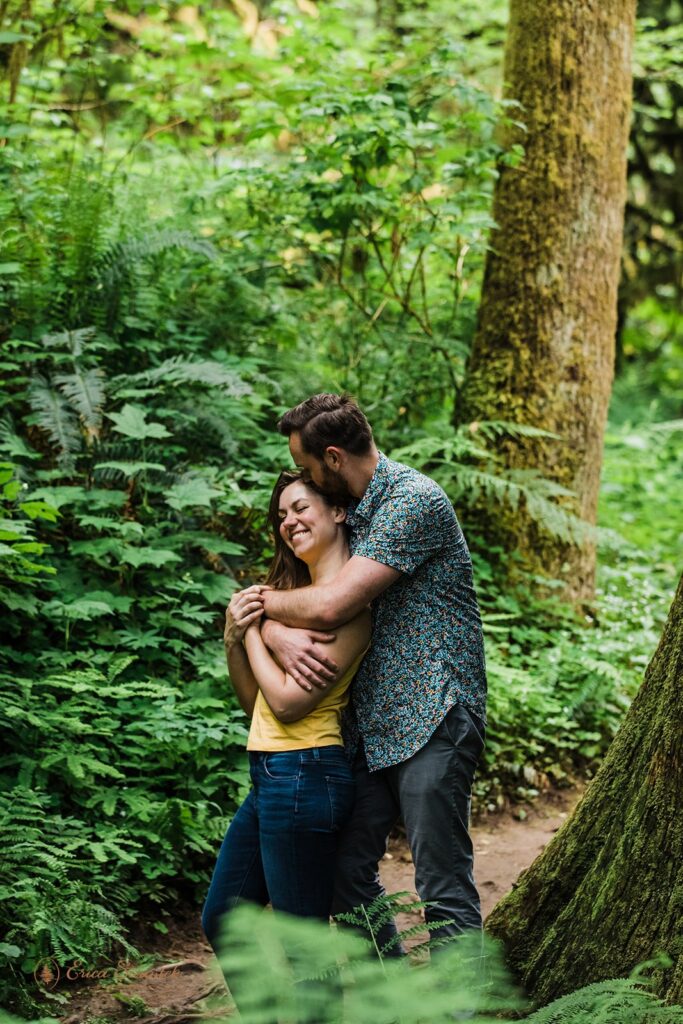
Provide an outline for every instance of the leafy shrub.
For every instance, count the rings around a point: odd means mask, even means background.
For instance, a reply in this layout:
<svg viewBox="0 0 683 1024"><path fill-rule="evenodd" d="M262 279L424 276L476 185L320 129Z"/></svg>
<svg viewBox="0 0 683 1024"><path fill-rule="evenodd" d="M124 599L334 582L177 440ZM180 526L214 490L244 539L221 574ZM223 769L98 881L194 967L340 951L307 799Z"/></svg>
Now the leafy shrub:
<svg viewBox="0 0 683 1024"><path fill-rule="evenodd" d="M359 1024L389 1024L394 1021L410 1024L427 1021L431 1024L462 1019L488 1024L515 1010L517 1019L524 1004L505 970L499 946L478 934L465 935L441 948L427 966L394 959L378 960L368 949L367 941L342 929L329 930L325 925L276 913L265 914L247 905L226 916L220 962L246 1024L262 1024L277 1019L326 1024L347 1021ZM683 1007L664 1006L649 993L642 976L590 985L522 1018L529 1024L638 1024L657 1021L668 1024L683 1020Z"/></svg>
<svg viewBox="0 0 683 1024"><path fill-rule="evenodd" d="M606 554L598 603L588 622L499 585L497 554L480 549L466 503L475 488L503 503L529 500L549 528L575 539L583 528L557 511L548 482L474 468L496 423L454 432L452 423L475 319L496 166L521 154L501 151L497 130L514 111L472 81L470 61L491 62L487 39L499 39L504 7L495 0L488 26L466 52L428 15L403 10L398 25L369 26L361 47L346 6L329 5L319 20L292 5L277 5L254 27L255 52L231 9L203 7L199 26L164 4L122 14L100 0L90 4L35 1L30 20L16 15L1 44L9 81L0 103L0 230L1 452L0 596L7 644L0 672L6 745L0 761L0 829L12 851L1 879L11 990L44 952L65 958L124 942L126 918L143 904L161 913L179 894L199 899L218 841L245 784L242 748L246 725L229 688L219 639L224 606L234 589L259 577L269 553L263 518L272 481L289 455L273 429L279 411L313 391L351 388L365 405L383 449L423 468L442 481L467 528L486 625L492 704L487 760L476 786L479 805L532 796L545 776L558 781L599 758L614 732L656 640L678 535L673 431L608 437L604 522L631 542ZM664 495L670 527L657 533L647 509ZM672 416L676 371L667 355L664 377ZM400 53L386 41L399 27L412 33ZM469 30L472 12L457 7L452 22Z"/></svg>

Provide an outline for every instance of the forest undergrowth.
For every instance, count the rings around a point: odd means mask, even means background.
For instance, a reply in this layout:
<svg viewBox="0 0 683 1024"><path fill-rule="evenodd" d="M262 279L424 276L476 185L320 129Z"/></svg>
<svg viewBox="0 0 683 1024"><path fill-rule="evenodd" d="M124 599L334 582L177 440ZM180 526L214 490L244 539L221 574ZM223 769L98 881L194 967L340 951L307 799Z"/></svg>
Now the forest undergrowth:
<svg viewBox="0 0 683 1024"><path fill-rule="evenodd" d="M0 598L4 605L0 705L4 745L0 760L1 1002L35 1016L32 972L42 958L94 960L126 945L126 924L135 913L155 915L160 932L178 899L200 900L229 818L246 792L245 720L228 682L221 640L223 614L232 591L260 579L271 552L264 519L270 488L289 455L274 426L281 411L314 391L349 389L367 411L381 449L435 476L454 503L471 548L485 629L490 692L487 753L475 785L476 806L490 811L593 773L618 727L656 644L674 587L681 535L680 346L665 297L643 299L628 321L606 445L598 532L572 517L552 482L506 473L487 443L500 433L535 430L505 423L458 424L457 403L475 324L497 167L522 159L520 147L502 148L499 129L520 112L483 85L501 29L498 14L473 43L415 35L410 52L395 53L383 28L375 45L358 46L341 6L327 23L284 6L274 51L235 32L235 14L215 7L205 39L190 22L108 22L100 0L53 26L61 5L35 5L46 32L33 61L25 57L37 21L3 32L15 98L2 104L0 278L0 490ZM596 601L578 610L536 595L538 582L479 535L471 508L482 496L494 507L526 505L543 527L566 540L599 544Z"/></svg>
<svg viewBox="0 0 683 1024"><path fill-rule="evenodd" d="M1 437L3 505L2 591L8 647L0 680L6 748L0 763L0 837L7 852L3 885L7 929L0 953L9 967L5 995L25 989L21 980L43 956L96 958L125 939L126 918L148 905L162 920L178 897L198 898L206 883L217 845L247 786L244 718L229 686L220 639L223 610L232 591L261 577L270 552L264 517L270 486L289 454L273 427L280 410L303 396L295 364L302 357L310 361L306 391L348 385L338 365L304 336L283 344L272 324L291 317L285 298L254 289L216 239L204 243L203 222L156 226L138 241L119 240L130 204L118 221L102 199L102 223L92 217L99 195L91 183L87 209L53 184L41 188L23 167L41 216L17 245L29 278L8 297L16 327L4 350L5 395ZM639 420L615 422L607 438L600 519L599 583L595 603L577 612L558 601L535 598L533 580L506 572L502 553L485 548L467 505L483 489L493 503L520 501L525 493L491 461L483 474L487 434L506 425L453 428L433 408L420 420L377 398L369 407L380 448L434 474L451 496L469 539L485 625L490 693L487 753L475 785L475 806L491 811L591 772L610 743L657 641L673 586L680 517L676 488L681 476L680 421L661 419L653 406L640 406ZM561 513L547 528L570 531L577 525ZM551 501L541 488L537 493L541 521ZM39 230L47 209L57 230ZM90 269L76 288L86 260Z"/></svg>

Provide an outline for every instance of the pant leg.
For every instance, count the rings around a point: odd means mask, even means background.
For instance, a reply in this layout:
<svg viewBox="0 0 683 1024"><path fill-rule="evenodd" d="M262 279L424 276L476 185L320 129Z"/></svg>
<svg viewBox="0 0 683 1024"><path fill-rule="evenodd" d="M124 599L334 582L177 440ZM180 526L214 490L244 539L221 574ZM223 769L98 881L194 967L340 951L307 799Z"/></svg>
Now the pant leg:
<svg viewBox="0 0 683 1024"><path fill-rule="evenodd" d="M445 938L469 929L481 929L482 923L479 897L473 878L473 848L468 830L473 776L484 745L485 728L482 722L462 705L454 705L426 745L412 757L396 767L401 810L415 866L416 888L421 900L437 904L426 909L425 916L429 923L452 919L456 922L430 932L432 938Z"/></svg>
<svg viewBox="0 0 683 1024"><path fill-rule="evenodd" d="M340 830L349 818L353 806L355 786L351 771L341 745L297 751L262 755L257 790L261 850L265 876L273 908L297 916L330 920L337 849Z"/></svg>
<svg viewBox="0 0 683 1024"><path fill-rule="evenodd" d="M392 789L390 769L369 772L362 748L357 754L354 765L354 775L356 783L356 799L352 816L341 834L337 858L337 866L332 910L333 914L348 913L357 907L366 906L385 894L379 875L378 865L386 850L387 838L399 815L399 807L396 792ZM380 926L375 938L380 949L396 939L397 931L393 920ZM402 955L402 949L395 940L386 955Z"/></svg>
<svg viewBox="0 0 683 1024"><path fill-rule="evenodd" d="M216 951L222 915L241 899L265 906L269 899L261 855L255 794L253 789L238 810L228 829L219 853L202 913L202 927L215 952Z"/></svg>

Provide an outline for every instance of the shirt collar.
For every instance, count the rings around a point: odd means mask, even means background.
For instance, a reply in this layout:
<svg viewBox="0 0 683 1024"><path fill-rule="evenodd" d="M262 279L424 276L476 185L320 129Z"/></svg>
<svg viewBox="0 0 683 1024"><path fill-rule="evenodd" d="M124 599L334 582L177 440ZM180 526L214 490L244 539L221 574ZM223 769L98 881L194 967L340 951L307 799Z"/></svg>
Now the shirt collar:
<svg viewBox="0 0 683 1024"><path fill-rule="evenodd" d="M382 500L389 481L390 461L380 450L378 456L378 462L372 477L363 495L357 504L351 506L347 514L346 522L352 528L356 526L358 519L368 523L372 518Z"/></svg>

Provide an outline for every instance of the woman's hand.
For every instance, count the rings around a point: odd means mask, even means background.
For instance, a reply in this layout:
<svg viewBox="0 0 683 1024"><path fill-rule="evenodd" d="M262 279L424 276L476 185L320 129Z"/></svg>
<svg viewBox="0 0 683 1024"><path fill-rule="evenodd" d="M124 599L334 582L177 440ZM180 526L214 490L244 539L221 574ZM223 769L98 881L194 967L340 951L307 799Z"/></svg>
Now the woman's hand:
<svg viewBox="0 0 683 1024"><path fill-rule="evenodd" d="M262 585L255 585L234 593L226 610L224 634L224 643L227 647L231 647L241 642L248 627L257 622L264 612L262 592L269 588Z"/></svg>

